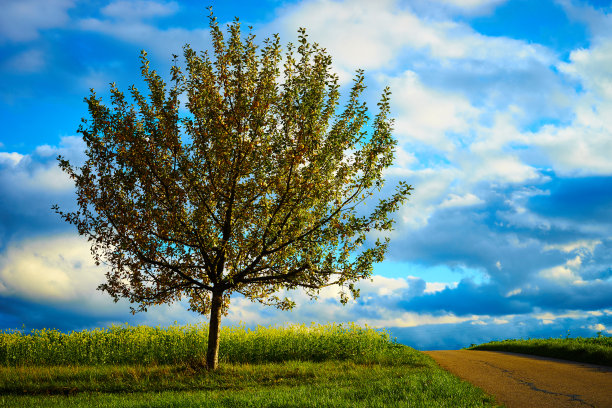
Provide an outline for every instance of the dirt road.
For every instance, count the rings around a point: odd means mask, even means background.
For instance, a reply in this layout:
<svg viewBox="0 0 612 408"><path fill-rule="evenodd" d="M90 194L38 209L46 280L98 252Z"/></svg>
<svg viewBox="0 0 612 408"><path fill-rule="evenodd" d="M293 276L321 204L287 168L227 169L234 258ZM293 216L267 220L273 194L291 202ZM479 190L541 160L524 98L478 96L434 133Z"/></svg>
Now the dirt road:
<svg viewBox="0 0 612 408"><path fill-rule="evenodd" d="M441 366L461 378L481 388L509 408L520 408L535 407L542 408L585 407L612 408L612 368L607 367L512 353L468 350L425 351Z"/></svg>

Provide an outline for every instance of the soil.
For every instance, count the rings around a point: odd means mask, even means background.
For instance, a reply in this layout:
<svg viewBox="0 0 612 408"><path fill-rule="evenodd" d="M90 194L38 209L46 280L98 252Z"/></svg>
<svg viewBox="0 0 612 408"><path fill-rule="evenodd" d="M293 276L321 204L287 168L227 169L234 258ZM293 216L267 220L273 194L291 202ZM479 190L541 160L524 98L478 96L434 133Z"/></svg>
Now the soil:
<svg viewBox="0 0 612 408"><path fill-rule="evenodd" d="M424 352L435 359L440 366L461 378L479 387L489 394L495 396L496 400L509 408L524 408L533 407L544 408L585 407L612 408L612 367L600 366L591 364L570 362L562 360L504 352L465 350L442 350Z"/></svg>

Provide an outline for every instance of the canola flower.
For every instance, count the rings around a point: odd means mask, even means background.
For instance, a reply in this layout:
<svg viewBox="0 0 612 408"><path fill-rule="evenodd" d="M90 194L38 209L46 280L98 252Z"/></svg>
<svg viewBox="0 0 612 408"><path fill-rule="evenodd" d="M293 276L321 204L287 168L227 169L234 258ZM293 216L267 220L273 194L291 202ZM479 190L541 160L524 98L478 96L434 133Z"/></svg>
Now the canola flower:
<svg viewBox="0 0 612 408"><path fill-rule="evenodd" d="M208 324L176 325L167 327L131 326L125 324L90 330L74 331L67 334L53 329L34 330L29 335L16 330L0 331L0 365L8 366L25 365L103 365L126 364L172 364L187 363L204 359L208 336ZM353 323L320 325L312 323L311 325L259 326L251 330L243 325L221 327L220 361L226 363L247 363L278 362L294 360L305 361L346 360L360 361L365 359L369 361L379 356L389 356L389 350L399 347L387 331L359 326Z"/></svg>

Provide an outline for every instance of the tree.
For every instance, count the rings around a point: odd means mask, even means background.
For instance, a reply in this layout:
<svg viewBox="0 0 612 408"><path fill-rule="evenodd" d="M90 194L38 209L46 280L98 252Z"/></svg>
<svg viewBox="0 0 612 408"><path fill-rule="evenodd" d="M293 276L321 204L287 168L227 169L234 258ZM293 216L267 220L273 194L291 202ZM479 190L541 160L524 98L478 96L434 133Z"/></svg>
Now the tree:
<svg viewBox="0 0 612 408"><path fill-rule="evenodd" d="M171 87L150 67L146 52L142 51L142 75L150 93L146 96L131 85L131 104L113 82L110 89L112 109L105 106L92 90L86 101L91 119L83 119L78 131L86 142L86 162L78 168L59 155L59 165L75 182L78 210L64 213L56 204L53 209L91 242L91 252L97 264L107 264L106 282L97 287L118 300L123 297L139 307L131 312L146 311L147 307L188 298L190 310L210 315L209 336L206 363L209 370L217 367L221 315L227 313L231 293L239 293L252 300L286 309L295 305L287 296L279 298L278 291L302 288L313 298L323 286L339 285L341 302L346 303L349 294L358 297L354 282L370 276L373 263L383 261L389 238L358 251L369 231L391 231L393 222L389 217L410 194L411 187L401 181L392 197L380 200L369 216L358 216L357 207L384 184L383 170L392 164L395 142L389 112L389 88L385 89L378 104L379 112L372 121L360 96L365 88L363 71L358 71L342 112L339 108L339 78L331 71L331 57L317 44L309 43L304 29L299 29L299 46L288 44L284 60L278 34L265 40L261 48L255 45L253 33L242 38L238 19L229 25L227 41L211 12L210 23L214 60L205 52L198 54L185 44L186 74L178 67L176 54L171 72ZM180 110L180 99L185 94L187 112Z"/></svg>

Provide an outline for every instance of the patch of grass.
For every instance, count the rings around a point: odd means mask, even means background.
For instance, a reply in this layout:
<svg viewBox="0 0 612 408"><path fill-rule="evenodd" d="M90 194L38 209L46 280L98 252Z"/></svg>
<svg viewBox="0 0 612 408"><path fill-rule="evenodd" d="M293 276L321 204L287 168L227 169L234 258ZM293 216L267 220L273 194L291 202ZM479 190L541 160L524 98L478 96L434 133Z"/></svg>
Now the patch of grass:
<svg viewBox="0 0 612 408"><path fill-rule="evenodd" d="M175 406L228 407L488 407L495 406L494 399L481 390L441 369L431 358L411 348L398 344L390 339L388 333L354 325L328 325L261 328L251 331L240 328L225 328L220 369L208 373L203 364L206 343L194 346L184 339L196 340L203 334L190 327L160 329L125 327L66 335L50 331L40 331L29 335L6 333L0 348L3 353L0 368L0 406L49 407L81 406L88 407L171 407Z"/></svg>
<svg viewBox="0 0 612 408"><path fill-rule="evenodd" d="M495 406L494 400L482 391L442 370L430 358L405 346L403 358L394 363L355 363L348 361L305 362L293 361L281 363L227 364L212 373L204 369L187 365L161 366L3 367L0 371L0 406L44 406L62 407L67 406L170 407L174 406L233 407L487 407ZM420 360L420 364L409 363Z"/></svg>
<svg viewBox="0 0 612 408"><path fill-rule="evenodd" d="M556 358L574 361L581 362L612 366L612 337L600 336L596 337L586 338L582 337L570 338L528 339L512 339L501 341L495 341L469 347L468 349L477 350L505 351Z"/></svg>

